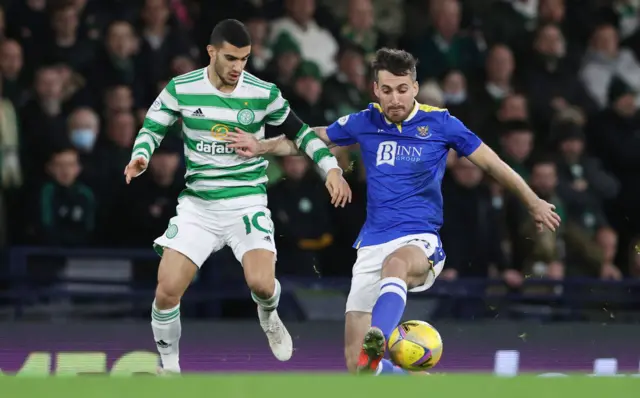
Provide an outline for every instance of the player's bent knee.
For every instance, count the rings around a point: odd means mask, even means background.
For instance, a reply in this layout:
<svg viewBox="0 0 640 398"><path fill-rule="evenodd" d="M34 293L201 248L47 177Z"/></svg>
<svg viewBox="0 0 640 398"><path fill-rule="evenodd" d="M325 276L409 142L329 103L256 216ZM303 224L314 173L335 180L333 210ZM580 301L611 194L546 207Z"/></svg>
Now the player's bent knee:
<svg viewBox="0 0 640 398"><path fill-rule="evenodd" d="M393 253L384 260L382 271L382 278L390 277L394 277L399 278L406 281L408 275L409 267L408 262L401 256Z"/></svg>
<svg viewBox="0 0 640 398"><path fill-rule="evenodd" d="M243 265L245 278L247 285L252 292L259 297L266 298L270 297L274 294L275 288L275 262L274 253L263 249L257 249L247 252L243 257Z"/></svg>
<svg viewBox="0 0 640 398"><path fill-rule="evenodd" d="M167 309L172 308L178 305L181 300L182 294L177 292L178 291L162 284L158 284L155 295L155 304L158 309Z"/></svg>

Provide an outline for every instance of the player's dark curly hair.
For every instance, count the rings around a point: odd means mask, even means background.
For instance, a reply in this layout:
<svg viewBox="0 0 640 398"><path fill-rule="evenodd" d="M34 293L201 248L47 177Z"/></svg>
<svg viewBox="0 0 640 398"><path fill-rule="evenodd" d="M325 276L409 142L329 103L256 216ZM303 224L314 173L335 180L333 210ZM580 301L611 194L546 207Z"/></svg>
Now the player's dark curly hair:
<svg viewBox="0 0 640 398"><path fill-rule="evenodd" d="M410 75L414 82L417 78L416 68L418 61L411 53L402 50L386 48L382 48L376 51L375 58L372 62L371 66L373 71L373 76L376 81L378 80L378 73L381 71L387 71L397 76L405 76Z"/></svg>

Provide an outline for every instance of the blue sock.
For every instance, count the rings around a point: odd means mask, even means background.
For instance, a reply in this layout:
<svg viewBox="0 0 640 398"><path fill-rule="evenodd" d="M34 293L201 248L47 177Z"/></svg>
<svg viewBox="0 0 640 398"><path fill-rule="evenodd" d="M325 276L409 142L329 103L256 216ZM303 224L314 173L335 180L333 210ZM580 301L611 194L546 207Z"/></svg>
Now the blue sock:
<svg viewBox="0 0 640 398"><path fill-rule="evenodd" d="M372 320L371 325L380 329L383 333L386 340L388 340L390 335L394 329L399 323L402 317L406 305L407 287L406 283L401 279L393 277L389 277L381 280L379 296L372 311Z"/></svg>
<svg viewBox="0 0 640 398"><path fill-rule="evenodd" d="M378 366L377 371L376 369L375 375L408 375L407 371L399 367L394 365L390 360L386 359L382 359Z"/></svg>

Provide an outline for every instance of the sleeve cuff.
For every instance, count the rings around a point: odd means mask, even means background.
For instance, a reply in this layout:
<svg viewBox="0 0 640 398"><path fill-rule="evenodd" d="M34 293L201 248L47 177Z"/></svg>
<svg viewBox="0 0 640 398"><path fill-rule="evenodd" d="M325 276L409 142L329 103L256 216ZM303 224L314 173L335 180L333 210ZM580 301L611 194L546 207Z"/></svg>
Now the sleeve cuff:
<svg viewBox="0 0 640 398"><path fill-rule="evenodd" d="M337 159L333 156L329 156L324 158L319 161L317 165L322 171L325 177L331 169L339 169L341 174L343 170L339 167Z"/></svg>
<svg viewBox="0 0 640 398"><path fill-rule="evenodd" d="M139 152L134 152L131 157L131 161L136 160L134 159L142 158L146 160L147 162L147 167L150 160L148 156L145 152L137 151ZM146 168L143 170L134 177L137 177L143 174L146 170Z"/></svg>

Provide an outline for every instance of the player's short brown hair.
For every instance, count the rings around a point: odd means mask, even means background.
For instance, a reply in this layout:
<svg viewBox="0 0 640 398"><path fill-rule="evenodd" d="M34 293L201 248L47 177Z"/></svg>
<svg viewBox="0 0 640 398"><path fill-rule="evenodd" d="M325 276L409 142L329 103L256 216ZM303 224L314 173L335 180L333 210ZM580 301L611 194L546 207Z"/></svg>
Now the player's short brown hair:
<svg viewBox="0 0 640 398"><path fill-rule="evenodd" d="M372 67L374 80L378 81L378 73L381 71L387 71L397 76L405 76L410 75L414 82L417 78L417 73L416 68L418 61L412 54L406 51L402 50L386 48L382 48L376 51L375 58L372 62L371 67Z"/></svg>

